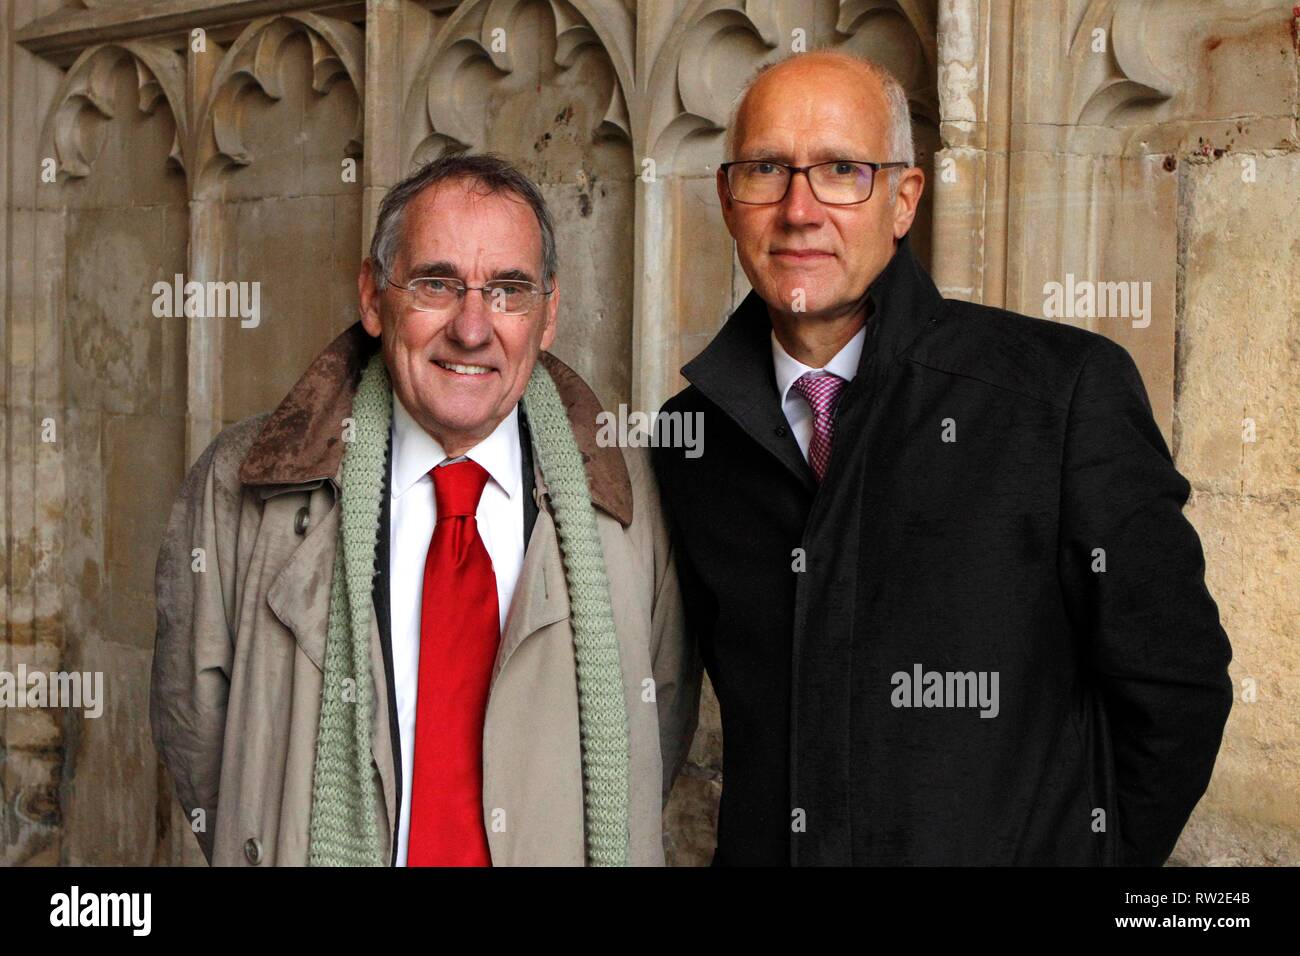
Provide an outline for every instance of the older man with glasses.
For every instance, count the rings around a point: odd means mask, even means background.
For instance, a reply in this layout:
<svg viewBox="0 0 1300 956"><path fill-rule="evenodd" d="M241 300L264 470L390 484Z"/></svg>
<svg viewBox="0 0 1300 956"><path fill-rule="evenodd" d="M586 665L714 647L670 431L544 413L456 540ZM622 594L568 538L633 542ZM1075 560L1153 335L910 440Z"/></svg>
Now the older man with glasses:
<svg viewBox="0 0 1300 956"><path fill-rule="evenodd" d="M680 594L647 454L597 442L599 403L587 384L547 351L556 336L557 256L552 218L536 185L499 158L468 155L435 160L392 188L381 205L371 249L359 275L360 319L320 355L276 410L224 430L190 471L171 516L157 566L158 627L150 706L155 742L209 862L227 865L395 865L426 866L663 864L662 807L693 733L700 669L682 641Z"/></svg>
<svg viewBox="0 0 1300 956"><path fill-rule="evenodd" d="M1207 589L1200 541L1181 512L1190 488L1174 468L1129 354L1099 334L942 297L907 242L925 180L914 162L907 93L884 68L847 55L819 51L762 70L745 92L726 134L727 159L716 176L721 212L752 290L705 351L682 369L690 384L664 411L704 416L710 438L704 456L660 446L655 463L676 531L687 618L717 692L723 729L723 784L715 864L1161 864L1209 781L1231 700L1229 644Z"/></svg>

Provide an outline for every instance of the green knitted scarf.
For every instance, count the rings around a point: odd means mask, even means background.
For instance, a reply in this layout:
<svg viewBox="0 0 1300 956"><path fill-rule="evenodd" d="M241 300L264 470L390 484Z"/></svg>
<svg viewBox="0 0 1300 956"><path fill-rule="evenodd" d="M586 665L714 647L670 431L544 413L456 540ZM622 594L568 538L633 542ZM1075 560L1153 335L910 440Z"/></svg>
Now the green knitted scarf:
<svg viewBox="0 0 1300 956"><path fill-rule="evenodd" d="M374 355L364 371L353 404L354 435L343 457L341 520L332 577L322 695L313 784L309 857L310 866L386 865L378 825L381 789L370 746L374 685L370 667L370 626L373 614L372 591L382 488L392 411L392 389L381 354ZM591 865L626 865L629 840L628 810L629 768L627 713L606 570L583 463L555 383L539 362L534 368L522 403L554 517L567 583L577 674L587 862Z"/></svg>

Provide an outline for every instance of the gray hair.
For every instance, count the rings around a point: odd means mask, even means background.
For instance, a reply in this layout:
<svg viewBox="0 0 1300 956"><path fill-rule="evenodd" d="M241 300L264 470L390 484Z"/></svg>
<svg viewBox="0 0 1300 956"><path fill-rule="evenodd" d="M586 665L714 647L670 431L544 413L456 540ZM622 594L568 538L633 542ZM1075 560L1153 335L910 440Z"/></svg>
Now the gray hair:
<svg viewBox="0 0 1300 956"><path fill-rule="evenodd" d="M509 162L495 155L462 153L438 158L423 165L388 190L382 201L370 247L370 257L376 266L375 285L381 291L386 287L397 252L404 212L408 203L426 188L445 181L468 180L478 183L489 194L501 192L513 193L528 204L537 219L541 235L542 249L541 277L544 283L554 279L558 268L558 257L553 220L545 200L536 184Z"/></svg>
<svg viewBox="0 0 1300 956"><path fill-rule="evenodd" d="M905 162L910 166L915 165L915 150L908 96L900 81L885 67L871 59L842 51L821 49L798 54L760 67L741 88L733 104L727 124L724 145L725 158L729 161L735 160L735 130L739 111L750 91L760 78L777 67L808 56L815 56L864 69L881 83L889 112L889 158L880 161ZM896 198L898 182L903 170L893 169L889 171L890 202Z"/></svg>

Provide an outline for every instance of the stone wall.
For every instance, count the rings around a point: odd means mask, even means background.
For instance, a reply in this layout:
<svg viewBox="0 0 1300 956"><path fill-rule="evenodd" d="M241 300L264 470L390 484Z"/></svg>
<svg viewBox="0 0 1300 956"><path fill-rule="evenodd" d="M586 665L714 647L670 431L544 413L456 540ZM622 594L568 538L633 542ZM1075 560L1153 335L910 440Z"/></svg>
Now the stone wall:
<svg viewBox="0 0 1300 956"><path fill-rule="evenodd" d="M1300 202L1296 19L1290 3L1262 0L366 0L15 0L0 4L0 213L2 381L0 507L0 668L103 670L108 683L105 714L0 709L0 863L201 863L149 743L146 694L153 633L152 568L166 509L187 466L224 424L273 406L320 347L355 317L354 279L383 191L422 159L450 148L494 149L540 182L557 215L563 289L557 353L590 380L606 404L654 410L681 385L677 370L706 343L747 288L717 211L712 179L733 94L755 68L802 47L832 45L881 58L908 88L928 190L914 236L944 293L1044 316L1051 282L1137 282L1142 314L1060 317L1110 335L1134 353L1179 466L1195 487L1188 513L1203 536L1211 585L1234 643L1238 698L1214 780L1175 854L1176 863L1300 863L1300 598L1296 515ZM721 782L717 704L706 690L698 737L667 814L672 861L707 863ZM259 322L154 316L152 285L175 277L261 284Z"/></svg>
<svg viewBox="0 0 1300 956"><path fill-rule="evenodd" d="M1300 737L1300 473L1298 466L1297 403L1300 398L1300 153L1287 149L1233 150L1190 159L1185 166L1179 189L1179 266L1182 298L1177 356L1176 463L1195 488L1187 512L1201 534L1207 560L1207 578L1233 642L1236 701L1213 781L1179 846L1178 859L1190 863L1297 863L1300 859Z"/></svg>

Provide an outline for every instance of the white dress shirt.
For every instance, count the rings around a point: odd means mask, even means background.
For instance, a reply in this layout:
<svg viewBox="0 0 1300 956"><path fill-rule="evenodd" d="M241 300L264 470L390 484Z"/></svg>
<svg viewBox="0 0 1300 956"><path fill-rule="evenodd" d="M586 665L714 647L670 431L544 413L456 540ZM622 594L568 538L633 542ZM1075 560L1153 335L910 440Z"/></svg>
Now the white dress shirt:
<svg viewBox="0 0 1300 956"><path fill-rule="evenodd" d="M406 866L409 833L424 567L436 520L434 485L428 472L447 458L442 446L413 419L395 395L393 406L392 443L392 477L389 538L390 621L395 695L402 764L402 802L399 821L397 866ZM477 527L493 566L497 589L500 626L503 630L524 557L521 454L517 405L489 436L465 454L485 469L489 475L476 512Z"/></svg>
<svg viewBox="0 0 1300 956"><path fill-rule="evenodd" d="M808 459L813 427L813 415L811 407L800 393L792 389L793 384L805 374L811 372L817 375L834 374L848 382L855 377L865 340L866 328L865 324L822 369L817 369L807 366L790 356L779 343L773 331L771 338L774 372L783 412L804 458Z"/></svg>

